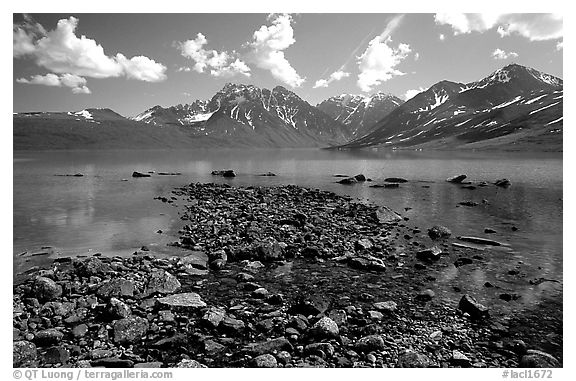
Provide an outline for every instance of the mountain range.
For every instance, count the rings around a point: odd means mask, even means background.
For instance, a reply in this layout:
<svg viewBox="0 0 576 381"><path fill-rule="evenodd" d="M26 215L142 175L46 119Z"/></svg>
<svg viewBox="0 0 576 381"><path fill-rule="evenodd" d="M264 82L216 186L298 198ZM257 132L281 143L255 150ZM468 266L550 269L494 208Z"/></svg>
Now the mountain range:
<svg viewBox="0 0 576 381"><path fill-rule="evenodd" d="M345 94L332 97L314 107L294 93L280 86L268 90L249 85L228 83L209 100L197 100L189 104L167 107L155 106L131 118L126 118L109 109L89 109L73 112L45 112L13 113L14 149L56 149L247 147L336 147L340 149L375 147L400 148L460 148L483 149L488 148L562 150L563 104L563 80L516 63L499 69L485 78L468 84L446 81L439 82L405 102L391 94L379 93L368 96Z"/></svg>

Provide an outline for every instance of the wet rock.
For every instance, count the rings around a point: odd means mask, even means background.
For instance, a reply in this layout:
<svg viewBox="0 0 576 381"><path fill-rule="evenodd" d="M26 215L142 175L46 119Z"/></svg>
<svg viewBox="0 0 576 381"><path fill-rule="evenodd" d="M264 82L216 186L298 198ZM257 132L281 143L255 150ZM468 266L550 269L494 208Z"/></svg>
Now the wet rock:
<svg viewBox="0 0 576 381"><path fill-rule="evenodd" d="M170 294L175 292L180 289L181 285L177 278L173 275L167 271L160 269L153 271L150 275L149 279L146 285L145 291L145 295L151 295L156 293L165 294Z"/></svg>
<svg viewBox="0 0 576 381"><path fill-rule="evenodd" d="M267 173L260 174L259 176L265 176L269 177L272 176L276 176L276 174L271 172L267 172Z"/></svg>
<svg viewBox="0 0 576 381"><path fill-rule="evenodd" d="M132 175L133 179L134 178L151 177L151 175L146 173L142 173L137 171L134 171Z"/></svg>
<svg viewBox="0 0 576 381"><path fill-rule="evenodd" d="M281 336L281 338L272 339L268 341L258 342L254 343L250 343L243 347L243 351L248 353L254 356L276 352L283 351L289 352L293 352L294 349L291 343L285 338Z"/></svg>
<svg viewBox="0 0 576 381"><path fill-rule="evenodd" d="M395 177L389 177L384 180L385 182L396 183L405 183L409 181L403 178Z"/></svg>
<svg viewBox="0 0 576 381"><path fill-rule="evenodd" d="M125 318L116 321L113 325L113 330L114 340L117 344L128 345L136 343L142 339L146 335L149 325L146 319L136 316Z"/></svg>
<svg viewBox="0 0 576 381"><path fill-rule="evenodd" d="M499 187L507 188L511 186L511 184L510 180L504 178L502 179L496 180L494 184Z"/></svg>
<svg viewBox="0 0 576 381"><path fill-rule="evenodd" d="M459 236L458 239L462 241L485 245L497 246L501 246L502 244L501 243L496 241L483 238L468 236Z"/></svg>
<svg viewBox="0 0 576 381"><path fill-rule="evenodd" d="M199 361L188 359L184 359L177 363L175 367L178 368L207 368L207 366L198 362Z"/></svg>
<svg viewBox="0 0 576 381"><path fill-rule="evenodd" d="M116 298L111 298L109 302L107 307L107 311L109 315L112 319L119 319L126 318L131 315L131 309L127 304Z"/></svg>
<svg viewBox="0 0 576 381"><path fill-rule="evenodd" d="M196 309L206 307L206 304L197 293L192 292L188 293L184 293L176 294L157 299L160 304L176 309Z"/></svg>
<svg viewBox="0 0 576 381"><path fill-rule="evenodd" d="M463 174L459 175L446 179L447 182L454 183L458 183L458 184L462 183L463 180L467 178L467 176Z"/></svg>
<svg viewBox="0 0 576 381"><path fill-rule="evenodd" d="M427 262L438 261L441 257L442 252L441 249L436 246L427 249L421 250L420 250L416 253L416 257L420 260Z"/></svg>
<svg viewBox="0 0 576 381"><path fill-rule="evenodd" d="M397 310L397 305L398 304L393 301L384 301L382 302L377 302L373 304L374 308L379 311L387 313L391 313Z"/></svg>
<svg viewBox="0 0 576 381"><path fill-rule="evenodd" d="M225 311L219 308L215 307L210 307L203 316L202 319L203 322L210 327L215 328L221 323L225 316Z"/></svg>
<svg viewBox="0 0 576 381"><path fill-rule="evenodd" d="M337 324L331 319L327 317L323 317L311 327L311 335L315 338L339 338L339 329Z"/></svg>
<svg viewBox="0 0 576 381"><path fill-rule="evenodd" d="M430 366L430 361L426 355L422 354L412 351L407 351L399 355L397 362L396 367L401 368L426 368Z"/></svg>
<svg viewBox="0 0 576 381"><path fill-rule="evenodd" d="M64 348L55 346L47 349L46 353L44 355L44 359L45 363L50 364L63 364L67 363L70 358L70 353Z"/></svg>
<svg viewBox="0 0 576 381"><path fill-rule="evenodd" d="M22 367L29 366L36 360L37 356L37 349L35 345L28 341L22 340L13 342L13 367Z"/></svg>
<svg viewBox="0 0 576 381"><path fill-rule="evenodd" d="M108 299L112 297L132 297L134 293L135 288L133 282L121 278L117 278L109 281L105 283L100 287L98 289L96 293L98 296L104 299Z"/></svg>
<svg viewBox="0 0 576 381"><path fill-rule="evenodd" d="M386 349L386 345L383 339L380 335L369 335L363 337L356 342L355 348L358 352L369 353L373 351L381 351Z"/></svg>
<svg viewBox="0 0 576 381"><path fill-rule="evenodd" d="M488 308L476 301L476 299L469 295L465 293L460 300L458 308L463 312L468 313L472 319L479 319L484 318L489 316L489 312Z"/></svg>
<svg viewBox="0 0 576 381"><path fill-rule="evenodd" d="M230 169L226 169L228 170L216 170L211 172L212 175L216 176L229 177L236 177L234 170Z"/></svg>
<svg viewBox="0 0 576 381"><path fill-rule="evenodd" d="M354 184L358 183L358 180L356 178L352 177L348 178L345 178L341 180L338 181L338 183L348 185Z"/></svg>
<svg viewBox="0 0 576 381"><path fill-rule="evenodd" d="M34 338L37 345L42 346L52 345L57 344L61 341L64 336L62 332L58 330L53 328L42 330L36 333Z"/></svg>
<svg viewBox="0 0 576 381"><path fill-rule="evenodd" d="M354 176L354 179L359 182L363 182L367 180L365 176L366 175L360 174Z"/></svg>
<svg viewBox="0 0 576 381"><path fill-rule="evenodd" d="M370 213L370 217L376 222L383 224L388 224L400 221L403 217L401 215L389 208L384 206L379 206L376 210Z"/></svg>
<svg viewBox="0 0 576 381"><path fill-rule="evenodd" d="M253 366L256 368L276 368L277 366L277 361L275 357L270 354L265 354L258 356L253 359Z"/></svg>
<svg viewBox="0 0 576 381"><path fill-rule="evenodd" d="M36 277L33 287L33 295L41 301L49 301L58 298L62 295L62 287L54 282L53 280L45 277Z"/></svg>
<svg viewBox="0 0 576 381"><path fill-rule="evenodd" d="M439 225L436 225L428 229L428 234L431 239L434 240L442 239L450 237L452 233L449 229L443 226Z"/></svg>

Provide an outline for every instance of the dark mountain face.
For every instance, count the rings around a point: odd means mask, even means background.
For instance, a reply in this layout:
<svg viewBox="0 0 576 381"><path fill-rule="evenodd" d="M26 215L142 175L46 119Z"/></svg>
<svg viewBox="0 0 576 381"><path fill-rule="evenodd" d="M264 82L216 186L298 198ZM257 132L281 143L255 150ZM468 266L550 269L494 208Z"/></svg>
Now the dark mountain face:
<svg viewBox="0 0 576 381"><path fill-rule="evenodd" d="M343 94L329 98L316 106L318 108L336 120L349 127L351 133L353 138L359 138L371 132L376 123L382 119L400 105L404 103L404 101L390 94L377 93L370 96Z"/></svg>
<svg viewBox="0 0 576 381"><path fill-rule="evenodd" d="M562 116L563 80L519 65L509 65L493 73L480 81L464 84L445 81L440 82L400 106L379 122L373 132L342 146L350 148L357 148L373 146L396 147L433 147L458 146L496 139L503 136L511 135L506 143L512 143L515 136L521 139L531 134L540 135L554 134L561 139L562 135Z"/></svg>
<svg viewBox="0 0 576 381"><path fill-rule="evenodd" d="M322 146L340 144L350 139L351 135L343 124L335 121L328 115L304 101L295 94L279 85L272 90L261 89L251 85L233 84L229 83L208 102L198 101L191 105L178 106L165 109L157 106L137 116L135 120L157 125L173 124L188 127L192 133L202 136L210 136L229 139L231 145L239 144L243 146L247 144L284 147L307 146Z"/></svg>

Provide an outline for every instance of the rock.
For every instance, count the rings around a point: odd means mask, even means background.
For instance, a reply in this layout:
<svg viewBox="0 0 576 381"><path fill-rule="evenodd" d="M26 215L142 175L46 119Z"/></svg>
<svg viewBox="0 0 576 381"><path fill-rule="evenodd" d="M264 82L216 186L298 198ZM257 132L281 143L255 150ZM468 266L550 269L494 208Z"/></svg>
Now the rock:
<svg viewBox="0 0 576 381"><path fill-rule="evenodd" d="M133 360L125 359L121 359L117 357L107 357L109 358L104 358L96 360L91 361L92 368L93 367L116 368L132 368L134 364Z"/></svg>
<svg viewBox="0 0 576 381"><path fill-rule="evenodd" d="M423 291L422 291L417 294L415 298L417 301L421 301L426 302L431 300L434 298L435 294L432 290L428 289L427 289Z"/></svg>
<svg viewBox="0 0 576 381"><path fill-rule="evenodd" d="M281 351L277 353L276 356L278 362L284 365L286 365L289 363L290 363L292 356L286 351Z"/></svg>
<svg viewBox="0 0 576 381"><path fill-rule="evenodd" d="M119 319L126 318L131 315L131 309L127 304L116 298L111 298L109 304L108 302L107 311L109 315L113 319Z"/></svg>
<svg viewBox="0 0 576 381"><path fill-rule="evenodd" d="M257 259L263 262L267 262L278 261L284 259L284 255L283 250L279 243L273 238L268 238L258 243L256 247L256 251Z"/></svg>
<svg viewBox="0 0 576 381"><path fill-rule="evenodd" d="M236 280L239 282L248 282L254 280L254 276L250 274L244 273L238 273L236 276Z"/></svg>
<svg viewBox="0 0 576 381"><path fill-rule="evenodd" d="M211 174L215 176L230 177L236 177L234 170L228 169L226 170L216 170L211 172Z"/></svg>
<svg viewBox="0 0 576 381"><path fill-rule="evenodd" d="M519 299L521 296L515 293L511 294L507 293L503 293L499 295L499 298L505 301L510 301Z"/></svg>
<svg viewBox="0 0 576 381"><path fill-rule="evenodd" d="M95 276L107 274L113 270L108 264L104 263L96 257L89 257L76 263L77 271L78 275L85 277Z"/></svg>
<svg viewBox="0 0 576 381"><path fill-rule="evenodd" d="M368 313L370 317L371 320L380 321L382 320L384 316L383 315L381 312L370 310Z"/></svg>
<svg viewBox="0 0 576 381"><path fill-rule="evenodd" d="M443 226L440 225L436 225L428 229L428 233L429 237L433 240L436 240L450 237L452 233L449 229Z"/></svg>
<svg viewBox="0 0 576 381"><path fill-rule="evenodd" d="M259 261L249 261L243 268L243 270L251 272L258 272L261 268L266 267Z"/></svg>
<svg viewBox="0 0 576 381"><path fill-rule="evenodd" d="M175 367L178 368L207 368L207 366L198 362L199 361L188 359L184 359L179 362Z"/></svg>
<svg viewBox="0 0 576 381"><path fill-rule="evenodd" d="M247 345L243 347L243 351L248 353L254 356L276 352L283 351L292 352L294 349L291 343L285 338L281 336L281 338L272 339L268 341L247 344Z"/></svg>
<svg viewBox="0 0 576 381"><path fill-rule="evenodd" d="M277 366L277 361L275 357L270 354L263 354L253 359L253 366L256 368L276 368Z"/></svg>
<svg viewBox="0 0 576 381"><path fill-rule="evenodd" d="M420 260L427 262L438 261L441 257L442 251L436 246L434 246L428 249L420 250L416 253L416 257Z"/></svg>
<svg viewBox="0 0 576 381"><path fill-rule="evenodd" d="M369 353L373 351L383 351L386 347L385 343L383 339L380 335L368 335L370 336L365 336L358 340L355 347L358 352Z"/></svg>
<svg viewBox="0 0 576 381"><path fill-rule="evenodd" d="M484 233L489 234L497 233L495 232L497 231L491 228L485 228L484 231Z"/></svg>
<svg viewBox="0 0 576 381"><path fill-rule="evenodd" d="M386 183L388 184L384 184L384 188L389 188L387 189L394 188L399 188L399 183Z"/></svg>
<svg viewBox="0 0 576 381"><path fill-rule="evenodd" d="M192 292L186 293L176 294L157 299L160 304L176 309L196 309L206 307L206 304L197 293Z"/></svg>
<svg viewBox="0 0 576 381"><path fill-rule="evenodd" d="M363 182L367 180L365 176L366 175L360 174L354 176L354 179L359 182Z"/></svg>
<svg viewBox="0 0 576 381"><path fill-rule="evenodd" d="M54 282L53 280L45 277L37 277L34 282L32 290L33 293L36 298L41 301L48 301L53 300L59 298L62 294L62 287Z"/></svg>
<svg viewBox="0 0 576 381"><path fill-rule="evenodd" d="M156 293L165 294L170 294L175 292L182 286L176 277L170 273L164 270L159 269L155 270L151 273L146 286L144 294L147 295L151 295Z"/></svg>
<svg viewBox="0 0 576 381"><path fill-rule="evenodd" d="M499 187L507 188L511 186L511 184L510 180L503 178L505 179L500 179L496 181L495 182L494 184Z"/></svg>
<svg viewBox="0 0 576 381"><path fill-rule="evenodd" d="M113 356L113 352L111 350L99 349L95 349L90 352L89 357L93 360L95 360L105 358L109 358Z"/></svg>
<svg viewBox="0 0 576 381"><path fill-rule="evenodd" d="M499 242L492 240L477 237L467 236L459 236L458 239L462 241L485 245L498 246L503 245Z"/></svg>
<svg viewBox="0 0 576 381"><path fill-rule="evenodd" d="M221 270L227 264L228 258L227 253L223 250L219 250L217 251L211 252L208 256L208 263L210 268L214 270Z"/></svg>
<svg viewBox="0 0 576 381"><path fill-rule="evenodd" d="M134 368L160 368L164 365L163 364L162 362L146 362L142 363L134 364Z"/></svg>
<svg viewBox="0 0 576 381"><path fill-rule="evenodd" d="M44 360L46 364L65 364L70 358L70 354L67 349L60 347L55 346L48 348L44 356Z"/></svg>
<svg viewBox="0 0 576 381"><path fill-rule="evenodd" d="M541 351L535 350L527 350L527 353L521 357L519 365L522 368L561 368L560 362L550 354Z"/></svg>
<svg viewBox="0 0 576 381"><path fill-rule="evenodd" d="M473 260L469 258L465 257L460 257L454 262L454 266L457 267L459 267L473 263Z"/></svg>
<svg viewBox="0 0 576 381"><path fill-rule="evenodd" d="M458 183L458 184L462 183L463 180L467 178L467 176L463 174L461 175L459 175L446 179L447 182L454 183Z"/></svg>
<svg viewBox="0 0 576 381"><path fill-rule="evenodd" d="M366 256L352 258L348 260L348 265L353 268L367 270L382 271L386 271L386 266L382 260L369 255L364 255Z"/></svg>
<svg viewBox="0 0 576 381"><path fill-rule="evenodd" d="M452 356L450 360L450 361L453 365L462 367L466 367L470 366L470 359L465 355L461 352L457 350L453 350L452 352Z"/></svg>
<svg viewBox="0 0 576 381"><path fill-rule="evenodd" d="M175 316L173 312L169 310L162 310L164 311L159 311L158 314L160 321L164 322L168 322L171 323L175 322Z"/></svg>
<svg viewBox="0 0 576 381"><path fill-rule="evenodd" d="M269 295L269 291L266 289L261 287L253 291L252 292L252 297L256 299L264 299Z"/></svg>
<svg viewBox="0 0 576 381"><path fill-rule="evenodd" d="M387 178L383 181L393 183L405 183L409 181L403 178L393 177L389 177L391 178Z"/></svg>
<svg viewBox="0 0 576 381"><path fill-rule="evenodd" d="M68 302L47 302L40 308L40 315L49 317L60 316L63 318L66 318L71 315L71 314L75 308L75 304Z"/></svg>
<svg viewBox="0 0 576 381"><path fill-rule="evenodd" d="M207 354L212 355L222 352L226 350L225 346L216 342L212 340L207 340L203 343L204 349L204 350Z"/></svg>
<svg viewBox="0 0 576 381"><path fill-rule="evenodd" d="M209 326L213 328L216 328L221 323L225 316L225 311L219 308L215 307L210 307L207 312L203 315L202 320L205 323Z"/></svg>
<svg viewBox="0 0 576 381"><path fill-rule="evenodd" d="M347 323L347 314L345 310L336 310L332 309L328 314L328 317L334 321L339 327L345 326Z"/></svg>
<svg viewBox="0 0 576 381"><path fill-rule="evenodd" d="M383 206L379 206L375 211L371 213L372 219L381 224L387 224L396 222L402 219L402 216L396 212L387 207Z"/></svg>
<svg viewBox="0 0 576 381"><path fill-rule="evenodd" d="M304 355L316 355L324 359L327 357L331 357L335 354L335 350L331 343L314 343L307 345L304 349Z"/></svg>
<svg viewBox="0 0 576 381"><path fill-rule="evenodd" d="M133 179L134 178L151 177L151 175L146 173L142 173L137 171L134 171L132 175Z"/></svg>
<svg viewBox="0 0 576 381"><path fill-rule="evenodd" d="M125 318L116 321L113 325L113 330L114 340L117 344L126 345L134 344L140 341L147 333L149 326L148 322L146 319L136 316Z"/></svg>
<svg viewBox="0 0 576 381"><path fill-rule="evenodd" d="M271 172L267 172L267 173L260 174L259 176L276 176L276 174Z"/></svg>
<svg viewBox="0 0 576 381"><path fill-rule="evenodd" d="M356 250L368 250L372 248L373 246L372 242L368 239L366 237L355 242L355 246Z"/></svg>
<svg viewBox="0 0 576 381"><path fill-rule="evenodd" d="M396 303L392 301L385 301L381 302L377 302L373 304L374 308L379 311L389 313L396 311L397 307Z"/></svg>
<svg viewBox="0 0 576 381"><path fill-rule="evenodd" d="M355 184L359 181L356 178L352 177L348 178L345 178L341 180L338 181L338 183L348 185Z"/></svg>
<svg viewBox="0 0 576 381"><path fill-rule="evenodd" d="M470 200L466 200L468 201L464 201L457 203L460 205L469 207L473 207L478 205L478 203Z"/></svg>
<svg viewBox="0 0 576 381"><path fill-rule="evenodd" d="M98 289L96 293L98 296L104 299L108 299L112 297L132 297L134 293L135 288L133 283L125 279L120 278L116 278L109 281L105 283L100 287Z"/></svg>
<svg viewBox="0 0 576 381"><path fill-rule="evenodd" d="M489 312L488 308L481 304L477 302L475 298L465 293L460 300L458 308L463 312L469 314L471 318L475 319L479 319L484 318L489 316Z"/></svg>
<svg viewBox="0 0 576 381"><path fill-rule="evenodd" d="M28 341L22 340L13 342L13 367L28 367L36 360L37 356L37 349L35 345Z"/></svg>
<svg viewBox="0 0 576 381"><path fill-rule="evenodd" d="M225 331L233 335L238 335L244 330L246 325L245 324L242 320L235 319L231 317L227 316L225 316L221 322L220 324L220 328L221 328Z"/></svg>
<svg viewBox="0 0 576 381"><path fill-rule="evenodd" d="M311 328L311 334L316 338L339 338L339 329L337 324L331 319L327 317L323 317L315 323Z"/></svg>
<svg viewBox="0 0 576 381"><path fill-rule="evenodd" d="M427 356L413 351L407 351L400 355L399 355L396 367L401 368L426 368L430 366L430 361Z"/></svg>
<svg viewBox="0 0 576 381"><path fill-rule="evenodd" d="M37 345L42 346L52 345L57 344L61 341L64 336L62 332L58 330L53 328L42 330L36 333L34 339Z"/></svg>
<svg viewBox="0 0 576 381"><path fill-rule="evenodd" d="M79 324L72 329L72 335L76 338L81 338L85 336L87 334L88 330L88 326L85 324Z"/></svg>
<svg viewBox="0 0 576 381"><path fill-rule="evenodd" d="M300 314L305 316L322 314L327 310L330 304L330 300L323 295L310 295L308 296L301 296L297 297L295 303L289 308L288 313L292 315L296 315Z"/></svg>

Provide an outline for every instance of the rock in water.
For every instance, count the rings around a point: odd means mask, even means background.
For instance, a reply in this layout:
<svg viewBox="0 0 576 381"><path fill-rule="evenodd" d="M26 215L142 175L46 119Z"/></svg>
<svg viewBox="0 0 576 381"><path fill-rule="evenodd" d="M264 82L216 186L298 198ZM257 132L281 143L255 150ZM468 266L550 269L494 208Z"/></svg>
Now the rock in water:
<svg viewBox="0 0 576 381"><path fill-rule="evenodd" d="M500 179L495 182L494 184L497 186L505 188L507 188L512 185L511 184L510 180L503 178L505 179Z"/></svg>
<svg viewBox="0 0 576 381"><path fill-rule="evenodd" d="M354 184L358 182L358 180L356 178L352 177L348 178L345 178L339 181L338 182L338 183L348 185Z"/></svg>
<svg viewBox="0 0 576 381"><path fill-rule="evenodd" d="M428 233L429 237L433 240L436 240L450 237L452 233L449 229L443 226L440 225L436 225L428 229Z"/></svg>
<svg viewBox="0 0 576 381"><path fill-rule="evenodd" d="M139 172L135 171L134 171L132 175L132 177L136 178L145 177L151 177L151 175L149 174Z"/></svg>
<svg viewBox="0 0 576 381"><path fill-rule="evenodd" d="M496 241L483 238L468 236L459 236L458 239L462 241L485 245L497 246L501 246L503 244L501 243Z"/></svg>
<svg viewBox="0 0 576 381"><path fill-rule="evenodd" d="M400 355L397 362L396 366L399 368L425 368L429 367L430 363L428 357L422 354L415 352L411 351L407 351Z"/></svg>
<svg viewBox="0 0 576 381"><path fill-rule="evenodd" d="M396 212L387 207L383 206L379 206L376 211L372 212L371 217L377 222L382 224L393 223L398 221L402 219L402 216Z"/></svg>
<svg viewBox="0 0 576 381"><path fill-rule="evenodd" d="M119 344L126 345L134 344L140 340L146 335L149 325L147 320L143 318L136 316L126 318L122 319L116 321L113 326L114 334L114 341Z"/></svg>
<svg viewBox="0 0 576 381"><path fill-rule="evenodd" d="M387 178L383 181L393 183L405 183L409 181L403 178L393 177L389 177L391 178Z"/></svg>
<svg viewBox="0 0 576 381"><path fill-rule="evenodd" d="M366 179L365 175L361 174L357 174L359 175L354 176L354 180L355 179L357 180L355 181L362 182L366 181Z"/></svg>
<svg viewBox="0 0 576 381"><path fill-rule="evenodd" d="M158 299L158 303L174 308L178 309L179 308L186 309L190 308L194 309L199 308L206 307L206 304L197 293L192 292L188 293L175 294L165 297Z"/></svg>
<svg viewBox="0 0 576 381"><path fill-rule="evenodd" d="M467 178L467 175L462 174L460 175L459 175L446 179L447 182L454 183L462 183L463 180Z"/></svg>
<svg viewBox="0 0 576 381"><path fill-rule="evenodd" d="M488 308L476 301L476 299L466 293L460 300L458 308L463 312L468 313L471 317L475 319L479 319L484 318L489 316L489 312Z"/></svg>
<svg viewBox="0 0 576 381"><path fill-rule="evenodd" d="M212 171L211 175L226 177L236 177L234 170L228 169L226 170L218 170Z"/></svg>

